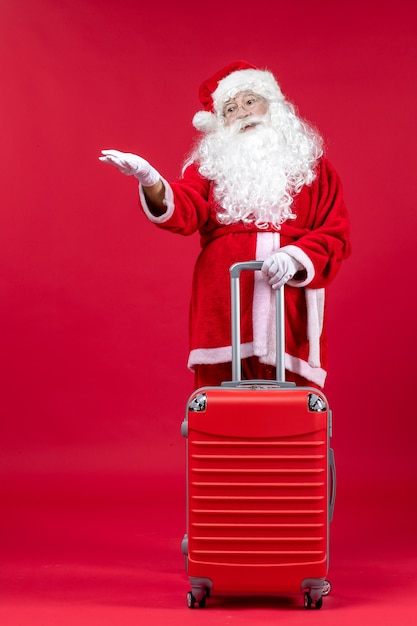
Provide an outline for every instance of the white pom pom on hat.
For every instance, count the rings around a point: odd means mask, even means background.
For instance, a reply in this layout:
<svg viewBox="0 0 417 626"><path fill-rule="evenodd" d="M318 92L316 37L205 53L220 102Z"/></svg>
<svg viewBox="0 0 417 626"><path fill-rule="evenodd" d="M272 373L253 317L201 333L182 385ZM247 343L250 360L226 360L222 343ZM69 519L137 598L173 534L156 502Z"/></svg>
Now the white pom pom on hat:
<svg viewBox="0 0 417 626"><path fill-rule="evenodd" d="M199 131L207 133L215 130L218 126L219 121L216 115L209 111L198 111L194 116L192 122L194 127Z"/></svg>
<svg viewBox="0 0 417 626"><path fill-rule="evenodd" d="M193 124L196 129L203 132L211 132L218 127L223 111L224 104L231 98L241 91L250 90L270 101L276 101L285 100L273 74L267 70L261 70L245 61L238 61L230 64L202 83L199 90L199 98L204 107L204 111L197 112L193 118Z"/></svg>

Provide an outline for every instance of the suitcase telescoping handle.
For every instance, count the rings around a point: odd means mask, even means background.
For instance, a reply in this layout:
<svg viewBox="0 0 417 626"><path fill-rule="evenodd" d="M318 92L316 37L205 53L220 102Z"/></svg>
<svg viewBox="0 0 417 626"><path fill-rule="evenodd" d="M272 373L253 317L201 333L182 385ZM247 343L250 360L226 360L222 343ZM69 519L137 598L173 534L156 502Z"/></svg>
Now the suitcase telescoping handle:
<svg viewBox="0 0 417 626"><path fill-rule="evenodd" d="M242 270L256 271L261 270L264 261L249 261L236 263L230 267L231 285L231 302L232 336L232 378L235 383L241 381L241 348L240 313L240 275ZM284 287L275 290L276 298L276 380L279 382L285 382L285 326L284 303Z"/></svg>

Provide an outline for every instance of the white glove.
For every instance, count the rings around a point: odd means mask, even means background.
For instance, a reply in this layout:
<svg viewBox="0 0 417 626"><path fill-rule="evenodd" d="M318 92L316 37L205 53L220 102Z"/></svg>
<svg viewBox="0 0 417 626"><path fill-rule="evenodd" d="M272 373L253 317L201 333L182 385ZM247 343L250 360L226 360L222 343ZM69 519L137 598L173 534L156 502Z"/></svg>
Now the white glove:
<svg viewBox="0 0 417 626"><path fill-rule="evenodd" d="M105 156L99 157L99 160L114 166L119 169L120 172L128 176L134 176L145 186L151 186L157 183L161 178L159 173L148 161L137 155L129 153L125 153L115 150L102 150L101 153Z"/></svg>
<svg viewBox="0 0 417 626"><path fill-rule="evenodd" d="M264 275L273 289L279 289L286 283L293 278L294 275L299 271L303 269L303 266L291 256L284 252L277 252L266 259L261 268Z"/></svg>

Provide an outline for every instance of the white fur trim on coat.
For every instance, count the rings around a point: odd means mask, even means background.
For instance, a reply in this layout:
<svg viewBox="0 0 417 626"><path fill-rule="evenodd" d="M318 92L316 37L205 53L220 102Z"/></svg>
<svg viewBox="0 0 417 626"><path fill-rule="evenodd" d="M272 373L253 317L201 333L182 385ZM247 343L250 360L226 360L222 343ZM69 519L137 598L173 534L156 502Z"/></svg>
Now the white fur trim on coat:
<svg viewBox="0 0 417 626"><path fill-rule="evenodd" d="M231 346L227 346L213 349L197 349L190 352L188 363L188 368L193 372L196 364L213 364L231 362ZM324 369L310 366L307 362L285 353L285 369L297 374L323 388L327 374ZM246 358L253 355L253 343L241 344L241 358Z"/></svg>
<svg viewBox="0 0 417 626"><path fill-rule="evenodd" d="M311 260L307 255L302 249L295 245L288 245L283 247L280 251L285 252L301 264L306 272L306 277L302 280L297 280L291 279L288 283L290 286L303 287L307 286L313 279L315 275L315 269L313 264Z"/></svg>
<svg viewBox="0 0 417 626"><path fill-rule="evenodd" d="M318 289L310 289L306 288L305 293L307 309L307 333L310 346L308 363L312 367L320 367L321 363L320 358L320 339L323 327L324 311L325 292L324 288Z"/></svg>
<svg viewBox="0 0 417 626"><path fill-rule="evenodd" d="M149 220L156 224L163 223L167 221L173 214L175 208L173 191L169 183L165 179L161 178L165 188L165 194L164 205L166 206L166 210L163 214L159 216L155 216L150 210L143 190L142 185L139 185L139 194L142 207L145 214Z"/></svg>
<svg viewBox="0 0 417 626"><path fill-rule="evenodd" d="M255 273L254 293L252 313L253 323L254 353L261 361L271 365L276 363L276 331L275 294L263 277L261 273ZM325 290L304 288L307 312L307 335L309 342L309 354L308 365L312 368L321 368L320 353L320 339L323 327ZM307 276L303 281L289 280L288 285L299 288L309 284L314 277L315 272L313 263L303 250L294 245L285 246L280 249L280 234L276 232L267 232L257 234L256 260L264 260L278 251L284 251L302 264L306 271Z"/></svg>

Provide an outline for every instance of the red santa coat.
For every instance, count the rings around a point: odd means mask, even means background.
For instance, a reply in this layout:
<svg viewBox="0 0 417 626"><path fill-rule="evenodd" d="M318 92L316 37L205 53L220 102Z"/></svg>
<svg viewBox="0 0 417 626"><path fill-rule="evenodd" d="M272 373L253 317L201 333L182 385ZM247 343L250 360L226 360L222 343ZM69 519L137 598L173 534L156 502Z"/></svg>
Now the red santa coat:
<svg viewBox="0 0 417 626"><path fill-rule="evenodd" d="M278 250L285 251L302 264L306 271L294 277L287 285L285 293L286 315L286 368L323 387L326 375L328 359L325 325L325 289L337 274L341 263L349 254L349 221L343 198L339 177L329 162L322 157L316 168L316 178L310 186L305 186L295 198L292 210L297 218L284 222L279 232L273 229L261 230L254 225L235 224L228 226L221 225L216 217L219 208L213 197L213 183L202 177L193 163L186 168L181 179L171 183L164 181L166 189L166 212L157 218L152 212L140 187L140 199L143 210L148 218L160 227L182 235L200 233L202 250L196 262L193 279L189 326L190 340L189 366L191 370L197 363L212 364L231 361L230 282L229 268L233 263L257 259L263 260ZM242 308L241 329L241 354L243 358L254 355L267 364L275 364L274 301L273 291L260 273L243 272L241 279Z"/></svg>

